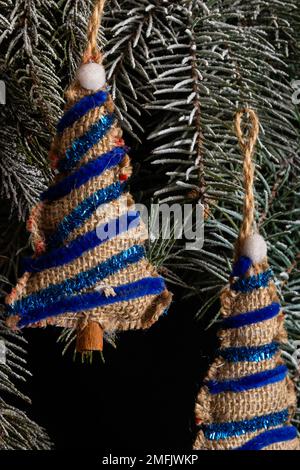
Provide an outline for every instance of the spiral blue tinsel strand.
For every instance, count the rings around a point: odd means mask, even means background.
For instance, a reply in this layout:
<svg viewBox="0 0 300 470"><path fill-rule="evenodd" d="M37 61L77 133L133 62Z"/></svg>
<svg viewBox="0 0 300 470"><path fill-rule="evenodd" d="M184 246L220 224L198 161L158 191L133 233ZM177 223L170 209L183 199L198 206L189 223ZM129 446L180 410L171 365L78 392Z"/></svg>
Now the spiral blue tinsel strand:
<svg viewBox="0 0 300 470"><path fill-rule="evenodd" d="M237 437L245 434L257 431L261 429L267 429L274 426L277 426L286 422L288 418L289 414L288 409L284 409L284 410L266 415L253 418L248 420L244 420L236 422L216 423L208 425L202 426L205 437L210 440L216 440L225 439L233 437Z"/></svg>
<svg viewBox="0 0 300 470"><path fill-rule="evenodd" d="M293 426L282 426L284 427L269 430L262 433L252 439L241 446L232 450L260 450L275 443L289 441L295 439L297 436L297 429Z"/></svg>
<svg viewBox="0 0 300 470"><path fill-rule="evenodd" d="M50 251L36 258L24 258L22 261L22 274L25 272L38 272L67 264L73 261L84 254L85 252L94 248L126 231L131 230L140 224L139 213L136 211L129 211L119 217L99 226L94 230L86 233L78 237L67 245Z"/></svg>
<svg viewBox="0 0 300 470"><path fill-rule="evenodd" d="M47 241L48 247L56 247L68 237L72 231L82 225L93 213L100 205L116 199L121 195L124 187L124 183L116 182L111 185L97 191L80 203L71 213L64 217L57 227L56 231L51 235Z"/></svg>
<svg viewBox="0 0 300 470"><path fill-rule="evenodd" d="M108 95L107 91L100 90L94 94L90 95L84 97L68 110L63 116L60 120L57 125L57 132L61 133L67 128L73 125L76 121L82 117L91 110L102 105L106 102Z"/></svg>
<svg viewBox="0 0 300 470"><path fill-rule="evenodd" d="M63 297L52 304L48 304L44 309L39 306L33 311L22 317L18 326L21 327L48 317L62 314L68 312L80 312L99 307L110 305L118 302L129 301L147 295L159 295L165 288L164 280L160 277L147 277L131 283L114 287L115 296L107 296L103 293L99 292L91 292L84 294L75 296Z"/></svg>
<svg viewBox="0 0 300 470"><path fill-rule="evenodd" d="M238 292L246 293L262 287L266 287L269 283L270 279L273 277L273 273L271 269L268 269L267 271L257 274L259 275L254 275L247 278L242 278L238 279L235 283L231 284L231 289Z"/></svg>
<svg viewBox="0 0 300 470"><path fill-rule="evenodd" d="M278 343L274 342L273 343L267 344L261 346L255 347L230 347L218 350L218 355L219 355L229 362L237 362L244 361L253 362L257 362L270 359L275 355L279 348Z"/></svg>
<svg viewBox="0 0 300 470"><path fill-rule="evenodd" d="M71 295L84 289L90 288L98 282L128 266L141 260L145 255L145 251L143 245L135 245L123 251L103 262L91 269L80 273L73 277L64 281L60 284L52 285L36 293L34 293L17 301L13 304L7 306L8 314L18 314L21 316L28 316L31 312L38 308L47 308L48 305L57 301L60 297Z"/></svg>
<svg viewBox="0 0 300 470"><path fill-rule="evenodd" d="M59 161L58 167L59 171L64 171L72 169L85 154L86 152L99 142L110 128L114 122L115 118L114 114L109 114L102 116L100 120L91 126L91 128L83 135L73 141L71 147L68 148L63 159Z"/></svg>
<svg viewBox="0 0 300 470"><path fill-rule="evenodd" d="M116 147L112 150L102 155L95 160L90 161L54 185L49 187L46 191L41 194L40 199L42 200L53 201L65 196L73 190L78 188L87 182L92 178L99 176L105 171L119 164L123 158L126 152L126 147Z"/></svg>

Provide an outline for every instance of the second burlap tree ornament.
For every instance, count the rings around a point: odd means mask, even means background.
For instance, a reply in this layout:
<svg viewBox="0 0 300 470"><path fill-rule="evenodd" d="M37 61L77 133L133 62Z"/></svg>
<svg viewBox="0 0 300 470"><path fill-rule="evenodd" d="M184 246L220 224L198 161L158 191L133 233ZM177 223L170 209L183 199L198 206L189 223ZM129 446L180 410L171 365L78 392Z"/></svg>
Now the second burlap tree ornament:
<svg viewBox="0 0 300 470"><path fill-rule="evenodd" d="M290 424L296 405L296 397L293 383L288 376L288 371L280 353L280 343L286 339L283 314L276 291L272 271L268 265L266 243L254 226L254 198L253 191L254 169L252 157L259 130L258 118L253 110L247 109L237 113L235 123L236 132L244 158L244 183L245 191L243 219L235 251L234 265L228 286L221 293L221 303L222 323L219 335L220 345L215 359L197 398L196 409L196 423L200 428L193 448L201 450L299 450L299 442L296 428ZM241 130L241 119L247 115L250 121L250 128L247 134Z"/></svg>
<svg viewBox="0 0 300 470"><path fill-rule="evenodd" d="M171 294L167 291L164 281L146 258L144 246L145 230L130 193L126 191L126 181L131 172L130 161L114 111L114 104L107 88L101 53L97 46L97 35L104 7L104 0L97 0L89 23L87 47L75 80L67 90L65 112L57 126L57 133L50 151L50 158L57 175L54 182L41 196L40 202L33 210L28 221L28 228L31 232L35 253L33 257L23 261L23 273L17 285L7 297L8 323L11 327L40 326L52 325L77 328L76 350L80 352L102 350L103 340L103 330L114 331L150 327L167 308L171 300Z"/></svg>

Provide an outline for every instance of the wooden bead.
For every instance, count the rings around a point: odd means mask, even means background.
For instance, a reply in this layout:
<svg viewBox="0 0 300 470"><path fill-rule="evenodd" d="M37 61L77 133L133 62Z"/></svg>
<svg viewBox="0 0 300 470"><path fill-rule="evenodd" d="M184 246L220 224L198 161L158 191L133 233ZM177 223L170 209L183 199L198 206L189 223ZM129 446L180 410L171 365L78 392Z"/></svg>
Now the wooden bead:
<svg viewBox="0 0 300 470"><path fill-rule="evenodd" d="M76 352L82 353L92 351L103 351L103 330L97 322L93 321L88 321L87 325L82 328L80 324L77 332L76 343Z"/></svg>

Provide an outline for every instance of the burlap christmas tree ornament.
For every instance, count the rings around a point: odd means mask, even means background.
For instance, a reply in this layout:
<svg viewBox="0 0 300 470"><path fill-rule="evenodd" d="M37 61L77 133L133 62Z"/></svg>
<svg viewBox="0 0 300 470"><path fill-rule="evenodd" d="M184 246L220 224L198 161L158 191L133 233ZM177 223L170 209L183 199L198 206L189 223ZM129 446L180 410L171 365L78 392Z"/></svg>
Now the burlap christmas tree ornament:
<svg viewBox="0 0 300 470"><path fill-rule="evenodd" d="M114 111L114 104L107 88L101 53L97 46L97 35L105 2L101 0L96 2L89 24L87 47L75 81L67 91L65 111L57 126L57 133L50 151L50 159L56 171L55 182L41 195L40 202L33 210L28 221L35 252L33 257L23 261L23 274L6 300L10 326L15 327L56 325L56 326L77 328L77 352L102 350L103 330L112 331L150 327L169 306L171 297L162 278L147 260L144 247L145 229L134 206L134 202L126 187L126 181L131 172L130 161Z"/></svg>
<svg viewBox="0 0 300 470"><path fill-rule="evenodd" d="M258 118L253 110L247 109L237 113L235 122L236 132L244 158L244 182L245 192L243 220L235 250L235 260L229 284L221 293L222 325L219 333L220 345L215 359L197 398L196 409L196 423L200 428L193 448L204 450L299 450L299 442L296 429L290 423L296 404L296 398L293 384L288 376L288 371L280 354L280 344L286 337L283 322L284 318L276 291L272 271L268 265L266 243L254 228L254 202L253 189L254 167L251 160L259 130ZM241 120L247 116L250 120L250 129L247 135L242 133Z"/></svg>

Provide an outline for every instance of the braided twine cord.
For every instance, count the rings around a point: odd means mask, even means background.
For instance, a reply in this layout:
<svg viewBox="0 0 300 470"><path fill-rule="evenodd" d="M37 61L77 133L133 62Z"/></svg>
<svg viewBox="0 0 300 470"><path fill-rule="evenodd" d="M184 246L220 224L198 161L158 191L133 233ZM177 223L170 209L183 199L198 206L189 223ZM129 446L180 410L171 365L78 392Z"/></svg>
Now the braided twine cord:
<svg viewBox="0 0 300 470"><path fill-rule="evenodd" d="M87 30L87 44L84 52L82 58L82 64L86 64L90 62L93 62L101 64L103 60L103 52L99 49L97 40L98 34L99 29L101 25L103 14L105 6L105 0L96 0L94 6L92 13L89 19ZM82 93L86 94L86 89L83 93L77 80L74 80L71 84L68 89L65 93L65 97L67 102L66 109L79 99L82 97Z"/></svg>
<svg viewBox="0 0 300 470"><path fill-rule="evenodd" d="M238 141L243 157L243 171L244 193L244 198L243 217L236 248L236 257L240 256L239 255L240 248L245 240L253 233L255 203L254 198L254 165L252 159L255 149L255 147L259 133L259 121L255 112L251 109L246 108L238 111L235 116L235 130ZM247 137L244 135L242 129L242 119L244 115L248 115L250 127Z"/></svg>

